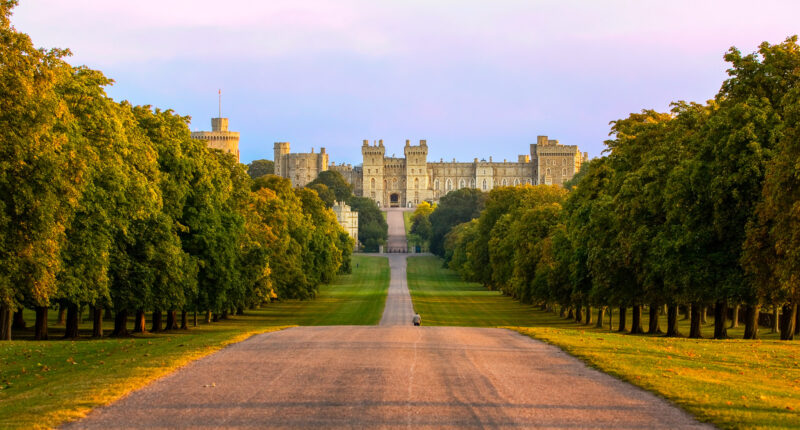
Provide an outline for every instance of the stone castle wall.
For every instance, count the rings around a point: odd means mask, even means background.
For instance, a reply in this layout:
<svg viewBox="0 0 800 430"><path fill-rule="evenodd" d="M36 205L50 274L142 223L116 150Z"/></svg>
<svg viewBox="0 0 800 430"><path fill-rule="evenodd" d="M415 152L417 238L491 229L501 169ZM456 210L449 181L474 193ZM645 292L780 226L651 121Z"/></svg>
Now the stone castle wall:
<svg viewBox="0 0 800 430"><path fill-rule="evenodd" d="M404 157L386 157L386 149L382 140L370 142L366 139L362 143L362 166L330 164L330 169L339 172L353 187L355 195L372 198L380 207L413 207L423 201L437 201L449 192L460 188L477 188L483 191L488 191L496 187L506 186L547 184L560 185L573 177L588 156L581 153L576 145L562 145L556 140L551 140L544 136L537 136L537 143L530 145L530 155L519 155L516 161L494 162L490 156L489 161L475 159L471 162L444 161L432 162L427 161L428 148L426 140L421 140L418 145L411 145L407 139L404 149ZM292 179L293 186L302 186L314 179L319 172L328 169L327 154L313 154L289 154L289 143L275 143L275 158L276 174Z"/></svg>

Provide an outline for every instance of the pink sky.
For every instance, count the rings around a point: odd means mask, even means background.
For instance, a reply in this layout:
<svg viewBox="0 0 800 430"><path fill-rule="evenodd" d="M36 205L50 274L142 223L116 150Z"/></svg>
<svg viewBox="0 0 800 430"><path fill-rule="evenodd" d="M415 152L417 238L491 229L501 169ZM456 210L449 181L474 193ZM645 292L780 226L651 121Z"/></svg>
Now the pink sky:
<svg viewBox="0 0 800 430"><path fill-rule="evenodd" d="M216 91L223 88L223 114L230 118L231 128L241 132L242 161L272 157L272 142L289 140L295 152L326 146L334 161L359 162L361 139L385 139L387 151L401 153L404 139L428 139L431 159L517 158L540 133L598 156L608 132L608 122L644 108L666 109L672 100L703 101L714 96L725 76L724 52L732 45L750 53L763 41L778 43L799 31L800 2L709 1L584 1L333 1L157 1L23 0L11 20L19 30L28 33L39 47L69 47L74 53L71 62L98 68L117 81L111 95L138 104L152 104L193 116L192 129L209 129L209 118L216 115Z"/></svg>

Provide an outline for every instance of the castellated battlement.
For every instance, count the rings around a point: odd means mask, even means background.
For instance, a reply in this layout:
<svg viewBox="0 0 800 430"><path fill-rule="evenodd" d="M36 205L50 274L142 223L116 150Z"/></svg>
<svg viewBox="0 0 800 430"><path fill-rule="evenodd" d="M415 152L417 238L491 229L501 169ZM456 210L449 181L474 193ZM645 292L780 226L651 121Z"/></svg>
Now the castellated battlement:
<svg viewBox="0 0 800 430"><path fill-rule="evenodd" d="M315 153L313 147L309 153L290 153L290 142L274 142L274 158L275 174L290 179L293 187L302 187L315 179L323 171L328 170L329 161L328 156L324 147L320 148L320 153Z"/></svg>
<svg viewBox="0 0 800 430"><path fill-rule="evenodd" d="M426 140L420 140L418 145L412 145L410 140L404 140L403 157L387 156L383 140L362 140L362 166L355 166L332 163L328 166L326 153L290 154L288 143L276 144L276 175L281 168L280 176L291 178L294 186L302 186L315 178L319 171L330 169L339 172L352 185L356 195L372 198L380 207L413 207L423 201L437 201L448 192L462 188L477 188L483 191L488 191L496 187L544 184L560 185L574 176L579 170L582 163L588 160L587 154L581 153L576 145L564 145L545 136L538 136L535 143L530 145L530 154L517 155L517 160L496 162L489 155L488 160L475 158L470 162L446 161L431 162L427 161L428 149ZM302 165L291 167L293 163L304 163L306 170L302 170Z"/></svg>
<svg viewBox="0 0 800 430"><path fill-rule="evenodd" d="M239 132L228 131L228 118L211 118L212 131L199 131L191 132L191 138L205 141L209 148L217 149L236 156L237 161L239 161L239 144L240 136Z"/></svg>

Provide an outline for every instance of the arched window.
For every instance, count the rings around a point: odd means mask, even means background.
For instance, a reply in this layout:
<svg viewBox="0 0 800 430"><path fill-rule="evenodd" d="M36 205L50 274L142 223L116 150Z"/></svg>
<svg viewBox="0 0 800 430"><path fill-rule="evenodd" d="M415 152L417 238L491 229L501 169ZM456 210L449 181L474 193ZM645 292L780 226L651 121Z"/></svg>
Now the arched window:
<svg viewBox="0 0 800 430"><path fill-rule="evenodd" d="M416 178L414 180L414 187L415 189L419 189L419 180L420 179Z"/></svg>
<svg viewBox="0 0 800 430"><path fill-rule="evenodd" d="M370 182L371 184L371 189L375 190L375 178L372 178Z"/></svg>
<svg viewBox="0 0 800 430"><path fill-rule="evenodd" d="M464 180L465 179L461 179L459 182L459 188L465 188L466 184Z"/></svg>
<svg viewBox="0 0 800 430"><path fill-rule="evenodd" d="M546 171L546 175L551 175L551 171L550 168L547 168Z"/></svg>
<svg viewBox="0 0 800 430"><path fill-rule="evenodd" d="M452 183L451 179L448 178L446 181L446 191L451 191L453 186Z"/></svg>
<svg viewBox="0 0 800 430"><path fill-rule="evenodd" d="M434 188L435 190L439 190L439 181L437 178L434 182Z"/></svg>
<svg viewBox="0 0 800 430"><path fill-rule="evenodd" d="M567 160L566 159L562 159L562 165L565 166L566 166L567 162Z"/></svg>
<svg viewBox="0 0 800 430"><path fill-rule="evenodd" d="M507 183L507 179L503 178L501 184L502 186L506 186L508 185Z"/></svg>
<svg viewBox="0 0 800 430"><path fill-rule="evenodd" d="M487 190L487 183L486 179L483 179L482 186L482 190L485 191Z"/></svg>
<svg viewBox="0 0 800 430"><path fill-rule="evenodd" d="M475 179L473 178L471 179L470 180L470 188L475 188Z"/></svg>
<svg viewBox="0 0 800 430"><path fill-rule="evenodd" d="M532 182L531 179L526 179L526 184L531 185Z"/></svg>
<svg viewBox="0 0 800 430"><path fill-rule="evenodd" d="M567 174L567 170L568 169L564 168L562 170L562 176L566 176Z"/></svg>
<svg viewBox="0 0 800 430"><path fill-rule="evenodd" d="M520 183L519 179L517 177L514 181L514 186L518 186Z"/></svg>

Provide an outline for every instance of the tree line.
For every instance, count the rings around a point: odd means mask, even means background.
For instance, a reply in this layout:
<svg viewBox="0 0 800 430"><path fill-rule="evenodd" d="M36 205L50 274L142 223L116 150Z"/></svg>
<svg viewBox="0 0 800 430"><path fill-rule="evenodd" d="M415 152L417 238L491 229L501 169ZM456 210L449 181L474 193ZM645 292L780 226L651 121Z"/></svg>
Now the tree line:
<svg viewBox="0 0 800 430"><path fill-rule="evenodd" d="M114 335L128 335L128 319L133 316L133 332L145 332L145 312L152 312L152 330L186 328L190 312L196 325L199 312L209 321L279 298L313 298L320 284L330 282L338 272L349 272L352 241L314 190L292 188L288 180L270 175L253 180L235 158L190 137L189 118L170 111L111 100L103 89L113 82L98 71L67 64L68 50L35 48L27 35L12 28L9 17L15 0L0 2L0 259L0 339L11 340L13 326L23 324L22 309L35 310L35 339L48 339L48 310L56 306L66 313L65 338L78 337L79 312L89 308L93 319L93 335L102 336L103 312L114 312Z"/></svg>
<svg viewBox="0 0 800 430"><path fill-rule="evenodd" d="M800 178L797 161L800 155L800 53L795 35L778 44L762 43L757 52L745 55L733 47L725 55L729 74L715 98L704 103L674 102L670 113L646 110L612 122L603 156L583 165L580 174L564 187L544 186L500 187L485 194L475 190L460 190L446 195L431 216L430 248L464 277L521 300L570 313L575 318L591 324L595 307L599 322L607 309L619 309L619 331L625 331L628 310L631 314L632 333L644 333L642 313L646 307L650 313L648 333L662 333L657 313L666 306L667 319L666 336L678 336L678 311L688 312L691 338L700 338L707 308L714 308L714 339L726 338L729 318L738 324L742 308L746 339L756 339L762 315L779 326L781 339L791 340L800 329L798 307L800 300ZM771 315L760 312L765 307L773 310Z"/></svg>

